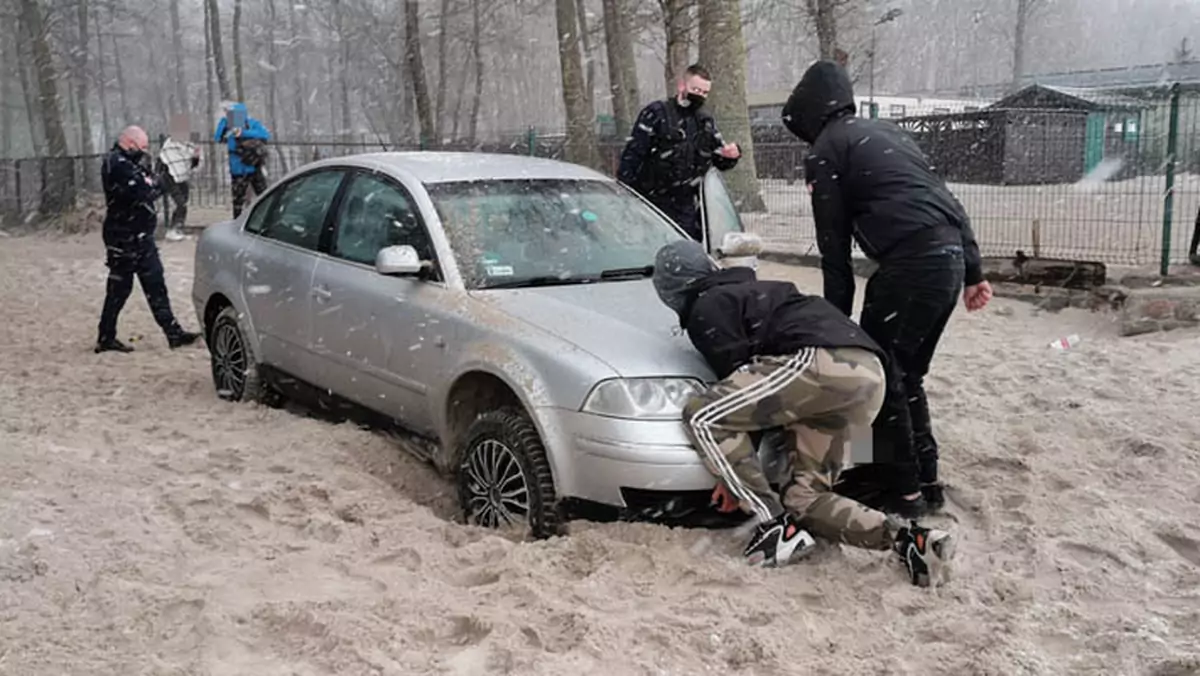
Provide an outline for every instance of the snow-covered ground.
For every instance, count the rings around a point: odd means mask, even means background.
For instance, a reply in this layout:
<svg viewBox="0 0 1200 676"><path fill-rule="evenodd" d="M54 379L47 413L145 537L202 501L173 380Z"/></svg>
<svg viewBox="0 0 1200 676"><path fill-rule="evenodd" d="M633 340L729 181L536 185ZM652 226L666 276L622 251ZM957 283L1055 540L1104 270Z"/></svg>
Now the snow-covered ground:
<svg viewBox="0 0 1200 676"><path fill-rule="evenodd" d="M1193 330L1118 339L1112 317L1070 309L1053 316L1002 298L979 315L956 314L928 380L952 500L947 515L934 519L962 535L959 563L948 586L931 591L912 588L891 556L830 545L805 564L773 571L748 569L738 561L742 541L731 531L673 530L652 525L573 523L570 537L535 543L455 524L450 488L382 435L258 407L221 402L214 393L203 347L168 352L138 290L121 318L121 338L139 337L134 355L91 354L106 273L98 236L77 239L9 238L0 240L0 517L0 673L21 676L84 674L242 675L573 674L1185 674L1200 668L1200 425L1196 397L1200 373L1200 338ZM164 246L173 304L187 325L196 326L188 297L193 246L187 241ZM762 273L819 290L816 271L763 265ZM1071 351L1050 350L1047 342L1075 332L1083 341Z"/></svg>

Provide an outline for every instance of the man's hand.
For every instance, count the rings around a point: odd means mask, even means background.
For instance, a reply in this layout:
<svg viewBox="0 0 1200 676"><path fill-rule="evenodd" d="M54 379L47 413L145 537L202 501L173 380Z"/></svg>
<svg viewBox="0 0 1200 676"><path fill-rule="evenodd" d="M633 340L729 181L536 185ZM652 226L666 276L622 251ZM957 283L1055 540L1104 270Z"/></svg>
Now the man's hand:
<svg viewBox="0 0 1200 676"><path fill-rule="evenodd" d="M711 500L710 504L714 505L719 512L723 513L727 513L735 511L740 507L738 500L732 494L722 481L718 483L712 494Z"/></svg>
<svg viewBox="0 0 1200 676"><path fill-rule="evenodd" d="M738 159L740 156L740 147L735 143L727 143L716 152L721 155L729 159Z"/></svg>
<svg viewBox="0 0 1200 676"><path fill-rule="evenodd" d="M242 129L240 128L235 128L233 132L233 134L235 138L239 138L242 134Z"/></svg>
<svg viewBox="0 0 1200 676"><path fill-rule="evenodd" d="M975 285L965 287L963 294L964 303L968 311L976 311L985 307L993 296L993 292L989 282L985 280Z"/></svg>

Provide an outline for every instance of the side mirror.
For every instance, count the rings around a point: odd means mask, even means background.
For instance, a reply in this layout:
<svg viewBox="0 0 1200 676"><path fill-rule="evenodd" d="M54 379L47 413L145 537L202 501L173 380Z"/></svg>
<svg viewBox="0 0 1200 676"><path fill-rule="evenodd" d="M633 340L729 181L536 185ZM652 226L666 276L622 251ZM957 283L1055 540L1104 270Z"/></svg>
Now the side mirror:
<svg viewBox="0 0 1200 676"><path fill-rule="evenodd" d="M721 245L716 248L716 257L723 268L738 267L747 267L753 269L758 269L758 254L763 250L763 243L760 237L754 234L742 232L729 232L724 235Z"/></svg>
<svg viewBox="0 0 1200 676"><path fill-rule="evenodd" d="M763 251L763 240L756 234L745 232L726 232L723 237L721 244L716 249L722 258L755 257Z"/></svg>
<svg viewBox="0 0 1200 676"><path fill-rule="evenodd" d="M377 272L383 275L395 275L406 276L419 274L424 266L414 247L407 245L400 245L386 247L380 250L377 255L375 265Z"/></svg>

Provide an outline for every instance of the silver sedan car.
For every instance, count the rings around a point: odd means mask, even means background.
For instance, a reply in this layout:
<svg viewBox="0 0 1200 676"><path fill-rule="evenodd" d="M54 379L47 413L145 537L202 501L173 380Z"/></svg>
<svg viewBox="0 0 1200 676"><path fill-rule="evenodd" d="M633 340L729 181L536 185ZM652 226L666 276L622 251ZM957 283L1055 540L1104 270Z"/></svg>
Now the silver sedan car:
<svg viewBox="0 0 1200 676"><path fill-rule="evenodd" d="M678 326L678 319L658 298L649 279L657 250L687 235L639 195L599 172L567 163L521 156L419 152L367 154L320 161L299 168L266 190L240 218L206 228L196 248L193 300L205 332L217 395L231 401L279 402L287 383L298 383L380 415L431 441L429 459L455 480L466 521L487 526L521 525L539 537L556 534L569 516L590 505L613 508L628 518L705 511L714 481L685 437L680 408L713 374ZM756 255L757 240L746 233L715 169L702 181L702 214L707 244L717 258Z"/></svg>

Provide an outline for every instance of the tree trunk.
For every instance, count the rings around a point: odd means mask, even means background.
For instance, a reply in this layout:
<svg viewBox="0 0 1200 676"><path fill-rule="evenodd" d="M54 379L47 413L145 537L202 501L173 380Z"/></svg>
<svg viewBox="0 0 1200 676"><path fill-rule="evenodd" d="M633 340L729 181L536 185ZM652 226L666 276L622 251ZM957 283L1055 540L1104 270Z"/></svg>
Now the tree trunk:
<svg viewBox="0 0 1200 676"><path fill-rule="evenodd" d="M68 156L68 147L56 85L58 78L41 10L36 0L21 0L22 21L31 44L34 66L36 71L39 106L49 154L53 158ZM73 167L66 161L48 159L45 164L41 202L41 212L48 214L61 214L74 204Z"/></svg>
<svg viewBox="0 0 1200 676"><path fill-rule="evenodd" d="M90 155L94 153L94 148L88 103L89 29L88 23L89 15L89 6L87 0L78 0L77 9L77 16L79 41L76 47L76 66L77 70L76 85L77 110L80 135L80 153L84 155Z"/></svg>
<svg viewBox="0 0 1200 676"><path fill-rule="evenodd" d="M41 156L45 154L45 138L38 97L30 78L30 65L33 61L28 39L21 39L17 44L18 66L23 97L25 103L26 119L29 127L31 150L31 154L35 156ZM18 35L24 36L29 29L21 22Z"/></svg>
<svg viewBox="0 0 1200 676"><path fill-rule="evenodd" d="M293 75L294 103L294 112L291 127L298 139L308 127L306 100L308 95L306 79L300 56L303 52L298 47L301 37L301 32L296 12L296 4L298 0L288 0L289 6L289 28L290 32L289 53L289 66Z"/></svg>
<svg viewBox="0 0 1200 676"><path fill-rule="evenodd" d="M237 99L245 103L245 96L243 74L243 65L241 45L241 34L242 0L234 0L234 9L232 21L232 51Z"/></svg>
<svg viewBox="0 0 1200 676"><path fill-rule="evenodd" d="M268 59L270 63L270 68L268 72L268 113L271 125L280 125L277 106L277 91L278 83L277 73L279 68L278 59L278 52L276 41L277 4L276 0L267 0L268 21L266 31L266 38L268 42Z"/></svg>
<svg viewBox="0 0 1200 676"><path fill-rule="evenodd" d="M12 101L11 73L18 66L19 62L11 52L11 45L15 42L6 35L0 43L0 61L13 66L0 73L0 158L7 158L14 157Z"/></svg>
<svg viewBox="0 0 1200 676"><path fill-rule="evenodd" d="M341 118L339 126L343 135L349 135L353 133L349 83L350 78L349 49L350 42L345 33L344 8L342 0L334 0L335 24L339 50L338 60L339 64L338 73L338 78L340 82Z"/></svg>
<svg viewBox="0 0 1200 676"><path fill-rule="evenodd" d="M172 33L172 43L174 74L174 99L172 103L172 113L183 114L190 112L185 75L184 60L183 35L181 26L179 8L179 0L170 0L169 8Z"/></svg>
<svg viewBox="0 0 1200 676"><path fill-rule="evenodd" d="M120 47L115 32L118 24L116 20L114 6L109 4L109 30L114 32L110 34L113 53L114 67L116 74L120 105L123 119L118 126L123 127L132 123L133 117L129 105L126 85L121 57Z"/></svg>
<svg viewBox="0 0 1200 676"><path fill-rule="evenodd" d="M438 44L438 80L436 98L434 127L435 131L436 143L441 144L445 132L446 112L446 101L448 85L448 49L449 19L451 0L442 0L440 10Z"/></svg>
<svg viewBox="0 0 1200 676"><path fill-rule="evenodd" d="M210 54L212 61L217 84L220 95L223 100L232 100L234 94L231 90L224 59L220 26L219 8L216 0L205 0L209 15Z"/></svg>
<svg viewBox="0 0 1200 676"><path fill-rule="evenodd" d="M579 21L576 15L576 0L556 0L556 16L560 65L562 84L561 88L567 119L566 154L567 161L597 169L601 169L594 126L594 111L589 104L589 98L584 90L585 84L580 51L580 34Z"/></svg>
<svg viewBox="0 0 1200 676"><path fill-rule="evenodd" d="M421 54L419 18L419 0L405 0L405 60L408 78L417 109L420 126L421 142L423 146L435 137L430 98Z"/></svg>
<svg viewBox="0 0 1200 676"><path fill-rule="evenodd" d="M595 53L587 21L586 0L577 0L576 8L578 19L585 73L584 88L584 94L587 99L587 106L595 112Z"/></svg>
<svg viewBox="0 0 1200 676"><path fill-rule="evenodd" d="M639 97L637 90L636 63L626 17L627 8L625 0L603 0L605 38L613 113L618 134L626 133L630 130L638 112Z"/></svg>
<svg viewBox="0 0 1200 676"><path fill-rule="evenodd" d="M102 35L100 29L100 23L97 9L97 15L92 17L97 48L96 73L96 81L102 117L102 135L103 143L107 143L111 133L110 119L107 90L108 86L106 74Z"/></svg>
<svg viewBox="0 0 1200 676"><path fill-rule="evenodd" d="M475 81L469 123L468 138L470 143L473 147L477 141L478 123L484 80L484 64L482 54L481 0L472 0L473 25L472 32L472 47Z"/></svg>
<svg viewBox="0 0 1200 676"><path fill-rule="evenodd" d="M1033 4L1033 0L1017 0L1017 9L1013 45L1012 76L1010 87L1010 93L1019 90L1021 79L1024 74L1027 36L1027 26Z"/></svg>
<svg viewBox="0 0 1200 676"><path fill-rule="evenodd" d="M665 67L666 96L675 95L677 80L689 63L692 40L692 11L697 0L659 0L664 20L667 59Z"/></svg>
<svg viewBox="0 0 1200 676"><path fill-rule="evenodd" d="M837 28L836 11L838 4L838 0L807 0L807 9L810 19L816 26L819 48L819 57L823 60L836 60L838 48L837 39Z"/></svg>
<svg viewBox="0 0 1200 676"><path fill-rule="evenodd" d="M471 68L471 63L469 62L459 70L459 75L456 90L455 104L452 119L452 128L451 137L454 141L458 141L460 129L463 104L466 98L468 78Z"/></svg>
<svg viewBox="0 0 1200 676"><path fill-rule="evenodd" d="M700 0L699 52L701 62L705 63L713 79L713 86L708 99L712 114L720 125L727 142L737 142L741 148L741 157L736 167L724 174L725 181L740 211L761 211L765 209L756 172L753 143L749 120L746 92L746 65L745 46L738 0Z"/></svg>

